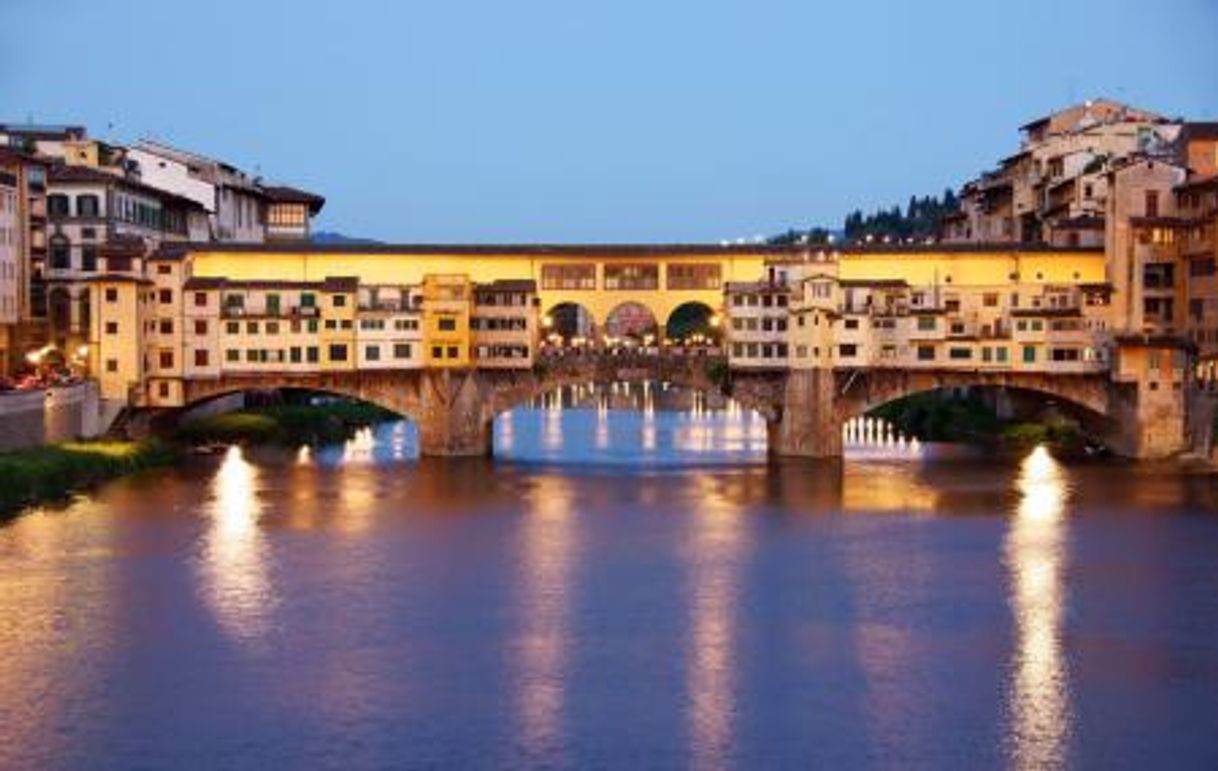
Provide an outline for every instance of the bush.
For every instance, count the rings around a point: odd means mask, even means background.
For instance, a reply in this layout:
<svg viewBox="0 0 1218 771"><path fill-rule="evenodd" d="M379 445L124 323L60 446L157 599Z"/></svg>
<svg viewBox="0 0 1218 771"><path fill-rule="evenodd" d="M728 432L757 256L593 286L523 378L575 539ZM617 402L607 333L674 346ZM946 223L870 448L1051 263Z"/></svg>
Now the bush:
<svg viewBox="0 0 1218 771"><path fill-rule="evenodd" d="M94 442L72 442L26 449L0 454L0 515L11 515L23 507L42 502L66 499L79 490L87 489L105 481L144 469L168 464L176 457L172 450L158 442L129 442L98 441Z"/></svg>
<svg viewBox="0 0 1218 771"><path fill-rule="evenodd" d="M395 413L368 403L338 400L317 404L287 404L220 414L189 421L178 430L176 438L184 442L197 444L214 442L223 443L283 444L292 445L339 442L348 439L360 428L395 418Z"/></svg>

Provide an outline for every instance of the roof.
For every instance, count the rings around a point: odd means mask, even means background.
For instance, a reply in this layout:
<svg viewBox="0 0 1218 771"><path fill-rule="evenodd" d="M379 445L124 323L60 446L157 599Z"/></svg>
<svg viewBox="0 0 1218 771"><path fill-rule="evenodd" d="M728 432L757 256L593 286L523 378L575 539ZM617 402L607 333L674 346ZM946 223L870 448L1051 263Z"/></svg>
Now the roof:
<svg viewBox="0 0 1218 771"><path fill-rule="evenodd" d="M1115 339L1120 345L1130 347L1163 347L1183 349L1190 349L1194 347L1193 343L1187 339L1172 335L1158 334L1117 334Z"/></svg>
<svg viewBox="0 0 1218 771"><path fill-rule="evenodd" d="M1081 308L1014 308L1010 310L1010 315L1017 317L1077 317L1082 315Z"/></svg>
<svg viewBox="0 0 1218 771"><path fill-rule="evenodd" d="M0 125L0 133L5 133L27 137L37 140L82 139L87 135L85 127L77 125L49 124L35 124L31 123L23 124L5 123Z"/></svg>
<svg viewBox="0 0 1218 771"><path fill-rule="evenodd" d="M693 243L647 244L632 243L612 244L381 244L315 244L307 242L275 243L190 243L163 244L162 249L179 256L190 253L267 254L289 254L294 255L331 254L405 256L456 255L460 256L507 257L531 256L541 258L585 257L637 259L641 257L688 257L727 258L741 256L786 257L799 258L821 252L833 252L839 255L862 254L926 254L996 252L1007 254L1066 253L1103 253L1100 247L1067 247L1044 244L973 242L898 244L893 243L845 244L829 247L792 244L697 244Z"/></svg>
<svg viewBox="0 0 1218 771"><path fill-rule="evenodd" d="M891 288L904 288L910 285L905 279L846 279L839 282L840 286L847 288L856 287Z"/></svg>
<svg viewBox="0 0 1218 771"><path fill-rule="evenodd" d="M765 281L752 281L748 282L738 281L729 281L724 284L725 291L742 293L763 292L768 292L789 293L790 289L788 286L778 284Z"/></svg>
<svg viewBox="0 0 1218 771"><path fill-rule="evenodd" d="M1179 192L1209 189L1218 189L1218 173L1209 175L1196 177L1176 186L1175 190Z"/></svg>
<svg viewBox="0 0 1218 771"><path fill-rule="evenodd" d="M34 164L42 166L49 166L48 160L39 156L27 153L8 147L0 146L0 163L13 164Z"/></svg>
<svg viewBox="0 0 1218 771"><path fill-rule="evenodd" d="M1098 216L1085 214L1069 218L1062 219L1052 224L1053 229L1097 230L1105 230L1105 218Z"/></svg>
<svg viewBox="0 0 1218 771"><path fill-rule="evenodd" d="M308 205L311 214L316 215L323 207L325 203L325 198L316 194L296 188L285 186L271 186L263 185L260 190L273 203L298 203Z"/></svg>
<svg viewBox="0 0 1218 771"><path fill-rule="evenodd" d="M48 184L75 184L120 185L151 196L189 208L205 210L202 204L196 201L143 183L129 178L119 173L112 173L88 166L69 165L60 163L51 166L48 172Z"/></svg>
<svg viewBox="0 0 1218 771"><path fill-rule="evenodd" d="M1129 217L1129 224L1134 227L1187 227L1197 223L1193 219L1177 217L1160 216L1158 217Z"/></svg>
<svg viewBox="0 0 1218 771"><path fill-rule="evenodd" d="M330 292L355 292L358 288L358 279L354 277L328 277L319 281L267 280L241 280L224 277L192 276L183 284L184 290L205 290L231 288L236 289L319 289Z"/></svg>
<svg viewBox="0 0 1218 771"><path fill-rule="evenodd" d="M1218 139L1218 121L1206 121L1204 122L1186 122L1182 124L1181 129L1182 134L1186 140L1197 139Z"/></svg>

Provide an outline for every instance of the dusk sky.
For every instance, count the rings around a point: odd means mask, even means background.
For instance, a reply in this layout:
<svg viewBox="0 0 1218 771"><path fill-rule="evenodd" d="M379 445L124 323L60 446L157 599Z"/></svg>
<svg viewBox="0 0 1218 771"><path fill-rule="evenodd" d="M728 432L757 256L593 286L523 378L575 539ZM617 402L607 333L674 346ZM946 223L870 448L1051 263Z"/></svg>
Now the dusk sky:
<svg viewBox="0 0 1218 771"><path fill-rule="evenodd" d="M329 199L316 227L395 242L480 242L715 241L822 223L837 227L849 209L888 205L957 185L1017 147L1017 125L1071 102L1104 95L1173 116L1218 120L1218 3L1213 0L1122 0L990 2L820 2L775 0L671 2L653 0L384 3L223 0L185 4L148 0L3 0L0 9L0 120L83 123L97 136L123 142L149 136L219 157L271 178L317 190Z"/></svg>

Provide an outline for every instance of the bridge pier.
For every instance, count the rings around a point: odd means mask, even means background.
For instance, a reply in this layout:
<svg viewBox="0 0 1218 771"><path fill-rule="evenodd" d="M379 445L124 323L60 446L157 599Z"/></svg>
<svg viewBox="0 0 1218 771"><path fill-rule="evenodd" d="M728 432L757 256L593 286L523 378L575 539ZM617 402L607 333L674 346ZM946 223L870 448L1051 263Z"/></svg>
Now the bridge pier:
<svg viewBox="0 0 1218 771"><path fill-rule="evenodd" d="M771 455L778 457L835 458L842 456L841 428L836 409L836 389L833 369L813 369L791 370L784 385L782 404L779 416L767 423L768 450Z"/></svg>
<svg viewBox="0 0 1218 771"><path fill-rule="evenodd" d="M424 456L456 457L489 456L492 451L492 420L488 413L488 404L477 372L472 370L437 370L424 372L420 386L420 402L418 416L420 454Z"/></svg>

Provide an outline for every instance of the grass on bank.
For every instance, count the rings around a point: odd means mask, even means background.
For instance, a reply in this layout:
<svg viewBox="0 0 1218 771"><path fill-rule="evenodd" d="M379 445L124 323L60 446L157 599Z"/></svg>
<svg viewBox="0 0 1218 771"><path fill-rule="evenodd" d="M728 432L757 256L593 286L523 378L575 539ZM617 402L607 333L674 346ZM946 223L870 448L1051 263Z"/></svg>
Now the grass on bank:
<svg viewBox="0 0 1218 771"><path fill-rule="evenodd" d="M212 415L189 421L179 428L174 438L179 441L191 444L224 443L304 445L346 441L358 429L397 417L393 413L371 404L360 402L334 401L318 405L306 404L283 404Z"/></svg>
<svg viewBox="0 0 1218 771"><path fill-rule="evenodd" d="M83 442L69 442L0 453L0 517L11 516L25 506L70 498L72 494L95 486L105 481L145 469L170 464L177 455L172 448L159 442L87 441Z"/></svg>

